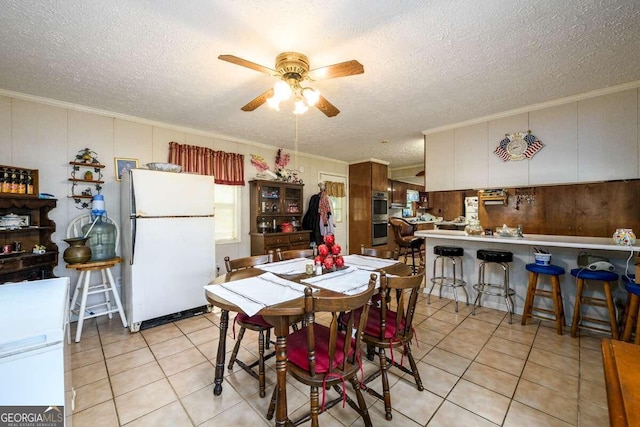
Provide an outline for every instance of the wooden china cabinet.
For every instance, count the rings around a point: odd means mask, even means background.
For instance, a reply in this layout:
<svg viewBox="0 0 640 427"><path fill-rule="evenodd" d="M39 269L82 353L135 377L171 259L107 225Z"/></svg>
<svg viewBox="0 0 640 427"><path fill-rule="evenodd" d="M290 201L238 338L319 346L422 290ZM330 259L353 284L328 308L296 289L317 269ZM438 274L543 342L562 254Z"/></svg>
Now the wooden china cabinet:
<svg viewBox="0 0 640 427"><path fill-rule="evenodd" d="M13 248L10 253L0 253L0 283L12 282L41 279L54 277L53 270L58 263L58 246L50 239L57 226L48 216L49 212L56 207L57 199L41 199L34 195L0 194L0 217L10 214L18 215L25 219L24 225L15 228L5 227L0 227L0 235L2 247L9 245ZM43 253L34 253L33 249L38 244ZM15 242L19 242L20 250L15 250Z"/></svg>
<svg viewBox="0 0 640 427"><path fill-rule="evenodd" d="M251 180L250 185L250 217L251 255L267 254L269 250L275 251L278 247L282 250L299 249L306 249L310 247L310 230L301 230L303 211L303 184L297 184L277 181L259 180ZM290 232L282 232L282 224L298 222L298 228Z"/></svg>

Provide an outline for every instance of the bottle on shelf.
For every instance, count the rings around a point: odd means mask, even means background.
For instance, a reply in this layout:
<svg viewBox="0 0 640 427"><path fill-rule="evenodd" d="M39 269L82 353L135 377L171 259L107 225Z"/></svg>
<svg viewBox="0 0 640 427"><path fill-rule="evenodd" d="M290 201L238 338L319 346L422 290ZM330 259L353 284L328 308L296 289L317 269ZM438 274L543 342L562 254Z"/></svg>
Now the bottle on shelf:
<svg viewBox="0 0 640 427"><path fill-rule="evenodd" d="M26 177L26 182L27 180L26 187L26 194L31 195L35 194L34 193L33 178L31 171L28 171Z"/></svg>
<svg viewBox="0 0 640 427"><path fill-rule="evenodd" d="M26 189L25 172L24 170L20 170L18 174L18 194L26 194Z"/></svg>
<svg viewBox="0 0 640 427"><path fill-rule="evenodd" d="M9 192L13 194L17 194L18 190L18 177L15 169L11 169L10 186L10 190Z"/></svg>
<svg viewBox="0 0 640 427"><path fill-rule="evenodd" d="M8 184L6 181L8 178L7 174L7 170L6 168L2 168L1 170L0 168L0 193L8 192L6 190L5 192L5 187L8 188Z"/></svg>

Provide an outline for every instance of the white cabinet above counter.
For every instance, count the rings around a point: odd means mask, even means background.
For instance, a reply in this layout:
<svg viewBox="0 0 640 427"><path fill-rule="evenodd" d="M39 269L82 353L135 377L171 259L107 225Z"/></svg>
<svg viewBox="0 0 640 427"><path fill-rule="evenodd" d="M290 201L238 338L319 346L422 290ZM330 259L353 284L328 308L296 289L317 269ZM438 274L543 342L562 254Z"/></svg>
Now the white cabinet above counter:
<svg viewBox="0 0 640 427"><path fill-rule="evenodd" d="M638 87L612 93L575 100L563 103L556 101L549 102L547 107L536 106L529 111L472 121L445 129L425 132L425 173L426 191L438 191L552 184L560 184L640 178L640 171L637 160L640 154L639 106ZM504 162L493 153L504 135L528 130L545 146L530 159Z"/></svg>

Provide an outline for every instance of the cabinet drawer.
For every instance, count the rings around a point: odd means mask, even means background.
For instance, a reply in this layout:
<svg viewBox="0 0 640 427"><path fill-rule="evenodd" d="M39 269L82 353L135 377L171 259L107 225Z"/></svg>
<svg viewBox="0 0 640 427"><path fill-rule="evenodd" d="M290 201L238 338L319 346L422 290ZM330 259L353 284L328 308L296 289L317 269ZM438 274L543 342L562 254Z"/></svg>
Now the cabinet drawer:
<svg viewBox="0 0 640 427"><path fill-rule="evenodd" d="M299 234L291 235L290 238L290 242L293 244L303 242L310 242L310 234L308 233L302 233L304 234Z"/></svg>
<svg viewBox="0 0 640 427"><path fill-rule="evenodd" d="M20 259L16 258L7 258L9 259L4 259L0 260L0 273L4 273L17 270L21 268L21 264Z"/></svg>
<svg viewBox="0 0 640 427"><path fill-rule="evenodd" d="M288 245L289 243L289 237L287 236L265 236L264 239L265 246L275 246Z"/></svg>

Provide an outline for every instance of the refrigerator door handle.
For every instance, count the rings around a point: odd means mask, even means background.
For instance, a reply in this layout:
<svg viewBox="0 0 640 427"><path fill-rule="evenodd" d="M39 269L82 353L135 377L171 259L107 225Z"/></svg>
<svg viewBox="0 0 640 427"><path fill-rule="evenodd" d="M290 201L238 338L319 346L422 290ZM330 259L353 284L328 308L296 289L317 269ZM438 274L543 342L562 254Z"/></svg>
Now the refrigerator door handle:
<svg viewBox="0 0 640 427"><path fill-rule="evenodd" d="M135 249L136 243L136 236L137 232L136 227L136 219L137 218L134 217L130 218L131 224L131 252L130 265L134 264Z"/></svg>

